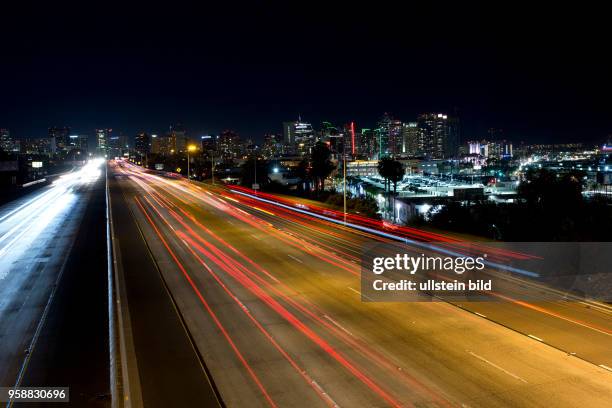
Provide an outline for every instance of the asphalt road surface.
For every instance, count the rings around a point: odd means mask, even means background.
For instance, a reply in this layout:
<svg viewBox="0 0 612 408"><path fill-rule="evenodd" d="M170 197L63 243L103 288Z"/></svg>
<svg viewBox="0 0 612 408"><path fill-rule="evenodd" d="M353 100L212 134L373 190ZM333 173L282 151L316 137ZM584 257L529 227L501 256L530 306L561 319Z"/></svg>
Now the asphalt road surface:
<svg viewBox="0 0 612 408"><path fill-rule="evenodd" d="M108 335L108 310L105 216L105 178L101 167L83 173L76 171L68 177L0 207L0 387L23 386L71 386L71 404L62 403L58 406L110 406ZM23 406L36 406L30 402ZM54 406L48 402L41 406Z"/></svg>
<svg viewBox="0 0 612 408"><path fill-rule="evenodd" d="M362 246L379 238L230 193L227 189L161 177L125 163L112 164L109 172L125 201L112 203L128 207L142 232L142 237L120 237L134 243L144 238L195 345L226 406L456 406L595 407L612 404L611 339L612 316L607 306L553 301L534 304L523 302L451 304L446 302L376 303L360 301L359 258ZM159 279L152 273L143 279Z"/></svg>

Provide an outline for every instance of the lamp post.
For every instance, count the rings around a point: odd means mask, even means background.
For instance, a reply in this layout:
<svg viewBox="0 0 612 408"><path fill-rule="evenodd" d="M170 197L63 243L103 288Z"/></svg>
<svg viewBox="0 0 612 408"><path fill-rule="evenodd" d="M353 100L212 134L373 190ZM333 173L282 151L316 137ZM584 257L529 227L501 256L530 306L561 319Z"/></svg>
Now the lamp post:
<svg viewBox="0 0 612 408"><path fill-rule="evenodd" d="M343 202L344 220L345 225L346 223L347 213L346 192L346 154L343 154Z"/></svg>
<svg viewBox="0 0 612 408"><path fill-rule="evenodd" d="M211 150L211 177L212 185L216 184L215 183L214 178L214 170L215 166L214 161L214 150L215 149Z"/></svg>
<svg viewBox="0 0 612 408"><path fill-rule="evenodd" d="M187 148L187 177L188 183L190 180L190 158L189 153L194 151L196 150L196 146L194 145L189 145Z"/></svg>
<svg viewBox="0 0 612 408"><path fill-rule="evenodd" d="M395 205L397 211L396 222L397 223L399 224L400 222L400 216L401 202L396 202Z"/></svg>

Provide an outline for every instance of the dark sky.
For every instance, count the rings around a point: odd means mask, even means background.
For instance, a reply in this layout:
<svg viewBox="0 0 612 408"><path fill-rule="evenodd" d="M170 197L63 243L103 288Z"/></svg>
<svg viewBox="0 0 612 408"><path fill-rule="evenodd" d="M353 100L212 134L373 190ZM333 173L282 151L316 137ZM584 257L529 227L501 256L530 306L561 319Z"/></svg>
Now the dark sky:
<svg viewBox="0 0 612 408"><path fill-rule="evenodd" d="M94 127L111 127L132 136L138 131L163 132L170 124L182 122L192 136L232 128L247 137L260 138L264 132L280 132L282 121L301 117L316 124L326 119L341 124L354 119L359 127L371 127L385 110L406 121L427 110L458 112L463 124L463 138L484 137L488 127L502 128L514 141L604 141L612 131L612 73L610 35L605 11L530 7L514 4L493 8L436 5L430 8L404 7L382 2L367 2L367 7L349 3L344 6L316 5L312 2L248 3L223 2L227 7L209 7L204 0L188 7L172 1L161 7L148 4L111 6L106 2L83 2L64 7L55 2L44 7L32 4L19 10L1 9L0 36L0 127L10 128L16 137L42 137L50 125L70 125L75 133L93 133Z"/></svg>

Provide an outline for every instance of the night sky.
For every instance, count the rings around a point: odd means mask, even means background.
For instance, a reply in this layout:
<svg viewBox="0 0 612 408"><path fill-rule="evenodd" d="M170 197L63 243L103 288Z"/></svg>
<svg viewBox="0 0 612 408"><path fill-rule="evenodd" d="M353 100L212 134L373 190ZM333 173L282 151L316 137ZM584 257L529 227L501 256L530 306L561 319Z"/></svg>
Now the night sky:
<svg viewBox="0 0 612 408"><path fill-rule="evenodd" d="M340 124L355 120L358 127L371 127L386 110L405 122L426 111L457 112L462 120L462 139L483 138L488 127L504 128L507 137L515 141L605 141L612 132L612 65L610 61L610 34L604 11L520 8L514 2L504 8L449 8L438 2L434 8L399 7L381 2L367 2L368 6L313 6L313 2L252 3L248 6L232 3L226 8L199 6L179 7L175 1L169 6L108 6L106 2L62 7L55 3L47 6L30 6L28 10L2 10L0 28L0 127L9 128L16 137L42 137L50 125L70 125L75 133L92 134L95 127L111 127L130 136L141 130L159 134L175 123L183 123L191 136L232 128L243 136L258 139L266 132L281 132L281 122L301 117L317 125L324 119Z"/></svg>

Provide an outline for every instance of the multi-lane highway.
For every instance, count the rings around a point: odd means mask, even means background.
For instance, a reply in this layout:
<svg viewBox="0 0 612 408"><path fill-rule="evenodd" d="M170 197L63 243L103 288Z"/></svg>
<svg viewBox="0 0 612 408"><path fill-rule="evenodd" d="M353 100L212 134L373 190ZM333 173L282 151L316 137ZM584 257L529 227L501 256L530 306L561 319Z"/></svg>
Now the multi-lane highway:
<svg viewBox="0 0 612 408"><path fill-rule="evenodd" d="M106 282L105 235L100 240L97 232L105 229L104 220L105 206L103 161L99 160L64 175L51 184L0 207L0 387L27 386L57 386L71 384L73 393L72 403L104 406L104 396L109 393L108 357L107 292L104 286ZM87 357L87 366L79 364Z"/></svg>
<svg viewBox="0 0 612 408"><path fill-rule="evenodd" d="M536 304L517 300L456 304L442 302L380 303L361 301L359 258L364 245L385 239L236 194L225 188L158 176L126 163L111 163L109 174L112 213L128 213L139 229L131 236L117 236L120 258L130 254L130 248L147 251L139 278L123 278L141 298L127 297L134 320L146 286L160 280L177 314L160 311L157 317L160 330L181 332L177 341L194 347L178 346L178 362L159 356L165 363L156 366L151 353L126 352L128 362L132 362L132 399L151 399L156 387L154 371L175 370L173 376L180 379L182 367L216 395L228 406L347 406L606 406L612 402L612 312L604 305L550 300ZM186 393L197 392L198 384L188 384ZM180 325L169 321L179 316Z"/></svg>

